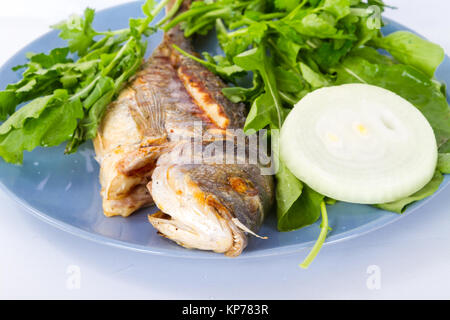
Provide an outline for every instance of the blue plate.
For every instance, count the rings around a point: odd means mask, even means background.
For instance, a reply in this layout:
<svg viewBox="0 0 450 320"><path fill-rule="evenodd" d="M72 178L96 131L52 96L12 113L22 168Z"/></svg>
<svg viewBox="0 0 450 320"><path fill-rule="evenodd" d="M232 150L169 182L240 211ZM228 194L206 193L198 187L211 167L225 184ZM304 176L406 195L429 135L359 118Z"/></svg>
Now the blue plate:
<svg viewBox="0 0 450 320"><path fill-rule="evenodd" d="M98 179L99 167L95 160L92 145L88 142L76 154L68 156L63 154L64 146L47 149L39 148L32 152L25 154L23 166L10 165L0 160L0 182L4 190L35 215L53 225L78 236L111 245L148 253L180 257L205 258L223 258L223 255L195 250L187 250L159 236L147 220L146 216L152 209L141 210L128 218L115 217L107 218L102 214L101 199L99 193L100 187ZM411 205L403 215L379 210L369 206L341 203L329 207L329 219L332 229L325 243L331 243L352 238L384 226L420 209L423 204L434 197L430 197L425 200ZM268 241L251 237L247 248L239 258L258 257L288 253L312 246L318 235L319 223L294 232L283 233L277 232L275 212L267 218L259 234L269 236ZM11 71L11 67L25 63L26 52L48 52L54 47L66 45L58 38L57 32L52 31L28 45L9 60L0 70L0 89L20 79L20 73ZM95 28L101 30L127 28L129 17L141 16L140 2L133 2L98 12L95 21ZM450 84L450 61L447 56L444 63L437 72L438 79ZM198 42L198 51L208 50L213 53L218 49L212 38L206 38ZM162 38L162 33L150 37L148 55L152 52ZM407 29L392 21L382 30L386 33ZM448 186L450 177L446 176L440 190Z"/></svg>

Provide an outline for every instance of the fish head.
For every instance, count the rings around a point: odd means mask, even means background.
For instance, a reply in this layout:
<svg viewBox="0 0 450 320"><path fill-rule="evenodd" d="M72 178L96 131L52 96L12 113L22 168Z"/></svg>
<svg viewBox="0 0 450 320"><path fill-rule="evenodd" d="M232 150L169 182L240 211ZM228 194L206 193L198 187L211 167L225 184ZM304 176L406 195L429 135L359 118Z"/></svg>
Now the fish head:
<svg viewBox="0 0 450 320"><path fill-rule="evenodd" d="M149 220L158 231L162 235L185 247L224 253L228 256L238 256L247 245L247 235L256 233L261 225L269 205L268 194L272 186L268 185L271 179L264 179L258 172L258 166L221 164L174 164L170 161L164 161L168 155L164 155L160 159L148 187L157 206L162 212L149 216Z"/></svg>

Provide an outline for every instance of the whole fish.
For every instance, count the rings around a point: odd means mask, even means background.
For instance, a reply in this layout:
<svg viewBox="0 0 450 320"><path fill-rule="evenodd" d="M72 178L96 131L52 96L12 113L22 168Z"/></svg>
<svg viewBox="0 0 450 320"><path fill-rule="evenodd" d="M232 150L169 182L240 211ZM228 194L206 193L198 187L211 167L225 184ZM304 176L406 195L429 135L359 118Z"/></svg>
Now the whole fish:
<svg viewBox="0 0 450 320"><path fill-rule="evenodd" d="M273 202L273 178L269 175L261 175L261 166L246 159L250 149L245 141L245 153L237 155L237 138L229 129L241 129L245 121L245 106L241 103L232 103L221 93L225 85L221 79L200 64L183 55L173 47L174 43L185 51L195 54L190 41L184 37L182 30L177 26L165 34L163 40L131 84L108 109L100 128L94 145L101 166L100 179L102 187L103 207L106 215L119 215L126 216L141 207L154 203L161 211L149 216L149 221L161 235L187 248L210 250L232 256L238 256L246 246L248 234L256 234ZM215 152L226 145L231 146L225 153ZM185 1L182 5L180 11L186 10L191 2ZM231 151L233 160L230 164L227 160ZM142 190L146 184L148 192Z"/></svg>

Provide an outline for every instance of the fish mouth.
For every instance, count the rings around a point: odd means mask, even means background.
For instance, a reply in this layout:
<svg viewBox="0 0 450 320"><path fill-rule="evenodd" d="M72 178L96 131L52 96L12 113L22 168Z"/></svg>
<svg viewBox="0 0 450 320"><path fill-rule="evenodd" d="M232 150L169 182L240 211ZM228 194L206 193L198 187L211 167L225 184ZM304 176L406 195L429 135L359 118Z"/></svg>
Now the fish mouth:
<svg viewBox="0 0 450 320"><path fill-rule="evenodd" d="M247 238L244 232L234 223L232 214L212 195L205 192L195 183L190 179L188 174L183 167L174 165L158 166L153 173L152 180L147 186L151 192L154 202L161 211L148 216L149 221L159 232L163 236L186 248L212 251L234 257L239 256L247 244Z"/></svg>

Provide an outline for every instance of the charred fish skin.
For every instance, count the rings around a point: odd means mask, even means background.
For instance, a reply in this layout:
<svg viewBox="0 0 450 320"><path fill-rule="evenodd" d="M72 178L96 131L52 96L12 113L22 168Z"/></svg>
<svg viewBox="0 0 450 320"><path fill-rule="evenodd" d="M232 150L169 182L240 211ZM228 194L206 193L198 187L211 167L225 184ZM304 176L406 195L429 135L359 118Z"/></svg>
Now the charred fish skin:
<svg viewBox="0 0 450 320"><path fill-rule="evenodd" d="M179 24L165 33L163 43L165 54L169 57L172 64L177 71L179 77L183 83L185 88L195 102L209 118L217 128L224 129L232 129L243 128L246 117L246 109L244 103L233 103L224 96L222 89L228 86L216 75L199 63L185 56L173 47L174 44L185 51L198 56L193 47L191 40L186 38ZM185 0L179 9L179 13L183 12L190 7L191 1Z"/></svg>

